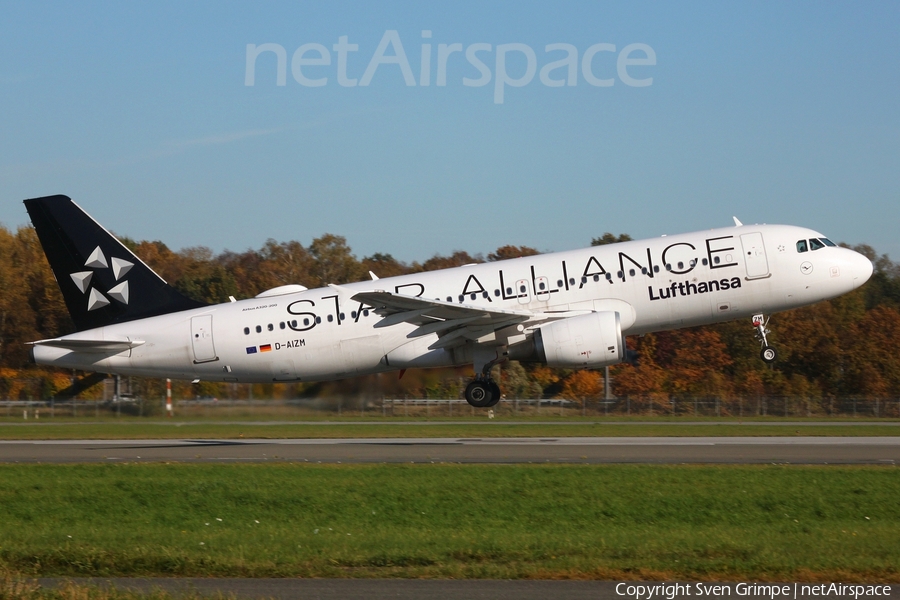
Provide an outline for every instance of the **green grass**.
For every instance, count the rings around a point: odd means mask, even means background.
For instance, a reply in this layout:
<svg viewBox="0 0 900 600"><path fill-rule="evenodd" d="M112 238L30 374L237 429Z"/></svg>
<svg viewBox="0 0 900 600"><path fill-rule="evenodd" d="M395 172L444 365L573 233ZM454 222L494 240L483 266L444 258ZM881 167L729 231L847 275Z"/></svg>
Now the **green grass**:
<svg viewBox="0 0 900 600"><path fill-rule="evenodd" d="M235 576L578 578L900 581L900 473L894 467L658 466L259 465L130 464L126 465L0 466L0 568L27 575L106 576L168 575Z"/></svg>
<svg viewBox="0 0 900 600"><path fill-rule="evenodd" d="M55 422L0 424L0 439L121 439L248 438L363 438L446 437L450 438L517 437L629 436L900 436L900 427L888 425L891 421L876 423L863 421L849 426L833 425L814 425L742 424L734 420L711 421L703 424L659 423L644 423L640 421L609 422L571 419L557 423L550 422L530 423L519 421L512 423L499 419L478 424L447 421L423 421L404 423L346 421L341 423L299 424L255 424L251 422L236 424L197 420L168 422L149 422L138 419L113 419L101 422Z"/></svg>

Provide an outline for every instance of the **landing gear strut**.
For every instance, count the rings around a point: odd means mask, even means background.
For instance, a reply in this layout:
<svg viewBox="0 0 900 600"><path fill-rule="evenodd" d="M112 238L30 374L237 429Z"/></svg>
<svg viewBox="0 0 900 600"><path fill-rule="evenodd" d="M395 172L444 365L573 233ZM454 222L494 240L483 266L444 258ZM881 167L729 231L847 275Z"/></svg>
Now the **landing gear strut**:
<svg viewBox="0 0 900 600"><path fill-rule="evenodd" d="M753 315L752 321L755 329L755 337L761 342L761 349L760 356L763 361L769 364L773 363L777 358L777 352L775 348L769 345L766 336L770 331L767 327L768 321L763 314Z"/></svg>

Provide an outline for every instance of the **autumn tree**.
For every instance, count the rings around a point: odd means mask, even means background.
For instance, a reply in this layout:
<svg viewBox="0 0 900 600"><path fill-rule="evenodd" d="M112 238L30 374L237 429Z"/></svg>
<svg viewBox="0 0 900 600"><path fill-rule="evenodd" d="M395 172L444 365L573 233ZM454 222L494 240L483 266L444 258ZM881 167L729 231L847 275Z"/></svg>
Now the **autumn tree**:
<svg viewBox="0 0 900 600"><path fill-rule="evenodd" d="M421 264L414 263L413 268L414 271L430 271L462 266L468 264L480 263L484 262L483 258L479 255L473 256L464 251L456 251L448 257L440 255L436 255Z"/></svg>
<svg viewBox="0 0 900 600"><path fill-rule="evenodd" d="M537 249L526 246L505 245L500 247L493 252L488 254L487 260L491 262L516 258L527 256L537 255L541 253Z"/></svg>
<svg viewBox="0 0 900 600"><path fill-rule="evenodd" d="M591 246L598 246L611 244L633 240L631 236L627 234L620 234L617 236L611 233L607 232L597 238L593 238L591 242Z"/></svg>

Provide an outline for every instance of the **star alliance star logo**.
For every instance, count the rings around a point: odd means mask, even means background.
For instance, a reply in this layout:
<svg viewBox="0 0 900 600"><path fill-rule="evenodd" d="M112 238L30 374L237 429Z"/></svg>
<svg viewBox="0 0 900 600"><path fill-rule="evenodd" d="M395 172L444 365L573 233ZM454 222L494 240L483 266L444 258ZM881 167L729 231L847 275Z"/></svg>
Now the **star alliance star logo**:
<svg viewBox="0 0 900 600"><path fill-rule="evenodd" d="M87 310L90 311L98 309L111 303L110 298L126 305L129 301L129 288L128 281L122 281L107 291L106 295L90 285L94 271L80 271L69 275L82 293L87 295ZM110 264L98 245L85 262L85 266L94 269L103 269L110 268ZM133 263L113 256L110 261L114 277L117 282L133 267Z"/></svg>

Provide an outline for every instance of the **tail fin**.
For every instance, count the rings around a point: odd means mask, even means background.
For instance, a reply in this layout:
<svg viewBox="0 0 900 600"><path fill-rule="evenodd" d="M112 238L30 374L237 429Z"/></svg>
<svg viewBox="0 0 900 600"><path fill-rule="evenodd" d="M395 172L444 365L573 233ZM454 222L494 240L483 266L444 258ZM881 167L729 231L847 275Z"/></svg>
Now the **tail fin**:
<svg viewBox="0 0 900 600"><path fill-rule="evenodd" d="M25 200L25 205L77 329L82 330L205 306L205 304L189 299L173 288L77 205L68 196L59 195Z"/></svg>

